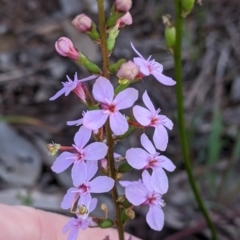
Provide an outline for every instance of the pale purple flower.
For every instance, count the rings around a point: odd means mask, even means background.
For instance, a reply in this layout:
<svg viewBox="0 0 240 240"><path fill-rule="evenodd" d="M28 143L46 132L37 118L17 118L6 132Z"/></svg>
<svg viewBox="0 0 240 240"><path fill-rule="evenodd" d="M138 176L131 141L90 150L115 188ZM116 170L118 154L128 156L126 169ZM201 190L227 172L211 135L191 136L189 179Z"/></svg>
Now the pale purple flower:
<svg viewBox="0 0 240 240"><path fill-rule="evenodd" d="M72 173L72 177L73 183L78 185L79 181L82 181L86 176L85 163L84 159L85 160L95 161L104 158L107 153L108 148L106 144L101 142L96 142L92 143L85 147L84 147L90 139L92 131L82 126L76 134L75 133L74 142L75 144L73 145L74 149L75 147L76 153L67 152L63 152L55 161L53 164L52 169L54 172L59 173L63 171L68 168L71 164L73 164Z"/></svg>
<svg viewBox="0 0 240 240"><path fill-rule="evenodd" d="M72 126L79 126L83 124L83 119L84 118L80 118L81 119L71 121L67 121L67 125ZM94 132L92 133L97 134L98 133L98 129L92 131ZM83 112L82 116L83 114L83 117L84 117L85 112Z"/></svg>
<svg viewBox="0 0 240 240"><path fill-rule="evenodd" d="M138 97L138 91L132 88L129 88L120 92L114 97L114 89L112 85L109 80L103 77L99 77L96 81L93 87L93 95L95 99L101 103L101 108L103 109L97 110L92 110L85 113L83 120L83 125L87 128L92 129L92 130L101 128L108 118L109 117L111 129L115 135L121 135L125 133L128 129L128 123L124 115L119 112L119 110L128 108L132 106Z"/></svg>
<svg viewBox="0 0 240 240"><path fill-rule="evenodd" d="M75 73L74 78L74 80L72 80L67 76L68 81L64 82L62 82L63 88L56 93L56 94L49 99L50 100L52 101L56 99L62 95L68 96L72 90L82 101L86 102L86 98L85 93L82 86L82 82L88 81L93 79L97 77L94 75L79 80L77 74L78 73Z"/></svg>
<svg viewBox="0 0 240 240"><path fill-rule="evenodd" d="M81 174L79 173L77 177L75 178L75 182L73 183L75 187L70 188L67 192L62 201L61 206L64 209L69 209L78 199L80 196L80 200L78 201L78 205L80 205L83 201L86 206L89 201L90 201L91 197L91 193L102 193L110 191L114 185L114 181L112 178L105 176L99 176L93 179L92 180L93 177L96 173L98 169L97 162L95 161L87 161L84 168L85 171Z"/></svg>
<svg viewBox="0 0 240 240"><path fill-rule="evenodd" d="M165 151L168 143L168 134L166 128L167 128L172 131L173 125L173 124L171 120L164 115L159 115L160 109L156 110L147 93L147 91L145 91L142 98L144 103L148 109L144 108L140 106L134 106L133 108L133 112L134 116L139 123L143 126L147 126L154 127L155 129L153 137L154 145L155 143L156 148L162 151Z"/></svg>
<svg viewBox="0 0 240 240"><path fill-rule="evenodd" d="M80 212L77 216L77 218L71 218L68 223L64 226L62 232L65 233L69 231L70 231L68 236L67 240L76 240L80 229L85 230L87 227L96 225L95 224L94 222L93 222L91 217L88 217L89 213L91 213L96 207L97 203L97 199L95 198L89 200L91 201L86 203L88 205L84 205L85 203L81 203L83 204L77 207L84 209L82 210L85 210L86 214L81 214Z"/></svg>
<svg viewBox="0 0 240 240"><path fill-rule="evenodd" d="M142 181L141 181L125 184L124 181L120 181L120 184L126 186L125 191L126 198L127 198L129 202L133 204L134 206L145 205L149 206L149 210L146 217L147 222L152 229L159 231L162 229L164 222L164 214L161 208L162 207L166 205L162 199L162 195L155 190L155 186L150 175L147 171L146 169L142 174Z"/></svg>
<svg viewBox="0 0 240 240"><path fill-rule="evenodd" d="M139 57L135 57L134 59L134 63L138 66L140 71L144 76L148 76L151 74L161 83L165 85L170 86L175 85L176 83L173 79L162 74L163 68L163 66L159 63L154 60L155 59L150 60L151 58L151 56L149 56L147 60L138 52L132 43L131 44L132 48Z"/></svg>
<svg viewBox="0 0 240 240"><path fill-rule="evenodd" d="M169 159L165 156L159 154L156 150L152 143L145 134L141 134L141 143L142 145L147 151L141 148L132 148L128 150L127 149L126 156L127 161L133 168L138 169L145 169L152 168L153 172L152 175L152 179L155 183L156 189L159 193L164 194L167 192L168 188L168 180L163 168L171 172L175 170L175 166L170 159Z"/></svg>

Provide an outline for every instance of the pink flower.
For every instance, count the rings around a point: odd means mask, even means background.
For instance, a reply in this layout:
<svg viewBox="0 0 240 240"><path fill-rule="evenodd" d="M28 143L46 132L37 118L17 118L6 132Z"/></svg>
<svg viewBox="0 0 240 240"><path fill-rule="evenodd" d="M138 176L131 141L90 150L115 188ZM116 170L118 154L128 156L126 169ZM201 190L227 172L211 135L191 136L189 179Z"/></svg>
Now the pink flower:
<svg viewBox="0 0 240 240"><path fill-rule="evenodd" d="M117 20L116 25L118 29L120 29L124 27L126 25L131 25L133 21L130 12L126 12L122 17Z"/></svg>
<svg viewBox="0 0 240 240"><path fill-rule="evenodd" d="M80 53L78 51L74 46L72 42L69 38L65 37L62 37L58 39L55 44L55 48L59 55L60 54L62 56L72 58L70 59L77 60L78 58Z"/></svg>
<svg viewBox="0 0 240 240"><path fill-rule="evenodd" d="M154 60L155 59L151 60L151 55L146 61L143 57L136 49L132 43L131 44L132 48L139 57L135 57L134 59L134 63L139 67L140 71L143 75L144 76L148 76L151 74L161 83L165 85L170 86L175 85L176 83L173 79L162 74L163 68L163 66L159 63Z"/></svg>
<svg viewBox="0 0 240 240"><path fill-rule="evenodd" d="M63 152L55 161L53 164L52 168L51 168L54 172L59 173L63 171L68 168L71 164L73 164L72 173L72 178L74 185L78 185L79 183L80 182L84 180L86 176L85 165L85 161L83 160L95 161L104 158L107 153L108 148L105 143L99 142L95 142L90 144L84 148L84 147L90 139L92 131L82 126L79 130L75 135L74 140L75 145L73 145L76 151L76 153L67 152Z"/></svg>
<svg viewBox="0 0 240 240"><path fill-rule="evenodd" d="M115 135L121 135L125 133L128 129L128 123L125 117L119 111L119 110L128 108L132 106L138 97L138 91L132 88L129 88L120 92L114 97L114 89L112 85L109 80L103 77L99 77L96 81L93 87L93 95L95 99L101 103L101 108L103 109L98 110L94 110L86 112L83 119L83 125L87 128L92 129L92 130L101 128L106 121L109 116L110 126L112 130Z"/></svg>
<svg viewBox="0 0 240 240"><path fill-rule="evenodd" d="M134 106L133 108L133 112L134 116L139 123L143 126L147 126L154 127L155 129L153 137L154 145L155 143L156 148L162 151L165 151L168 143L168 134L166 128L167 128L172 131L173 125L173 124L171 120L165 116L163 115L159 115L160 109L155 110L154 106L149 97L147 93L147 91L145 91L142 98L144 103L148 109L144 108L140 106Z"/></svg>
<svg viewBox="0 0 240 240"><path fill-rule="evenodd" d="M95 224L94 222L93 222L91 217L88 217L88 214L92 212L96 207L97 203L97 199L96 198L90 199L90 202L84 203L83 201L82 205L78 206L80 209L82 206L82 210L84 207L85 209L86 214L81 214L80 212L78 216L77 214L77 218L71 218L68 223L64 226L62 232L65 233L69 231L70 231L68 236L67 240L76 240L80 229L85 230L87 227L96 225ZM85 205L86 204L88 205Z"/></svg>
<svg viewBox="0 0 240 240"><path fill-rule="evenodd" d="M78 176L73 183L75 187L70 188L67 192L63 199L61 206L64 209L69 209L78 199L80 197L78 204L79 206L82 203L87 206L88 205L91 198L91 193L102 193L110 191L113 187L114 185L114 181L112 178L105 176L99 176L93 179L92 180L93 177L96 173L98 169L97 162L93 161L87 161L84 167L83 168L83 172L79 173Z"/></svg>
<svg viewBox="0 0 240 240"><path fill-rule="evenodd" d="M126 197L130 203L131 203L135 206L143 205L147 205L149 206L149 210L146 217L147 222L152 229L159 231L162 229L164 222L164 214L161 208L162 207L166 205L162 199L162 195L155 190L155 186L152 182L152 179L149 173L148 173L146 169L142 174L142 181L135 182L131 183L130 182L124 183L124 181L120 181L120 184L127 188L125 188L125 193Z"/></svg>
<svg viewBox="0 0 240 240"><path fill-rule="evenodd" d="M167 192L168 188L168 180L163 168L171 172L175 170L175 167L171 160L164 156L159 154L151 142L146 135L147 134L142 134L141 137L141 142L142 146L148 151L146 151L140 148L132 148L126 151L126 158L128 162L133 168L138 169L144 169L153 168L152 179L154 181L156 188L156 189L160 194L164 194Z"/></svg>
<svg viewBox="0 0 240 240"><path fill-rule="evenodd" d="M85 14L80 14L76 16L72 22L72 23L76 29L82 32L86 32L91 30L92 26L92 22L91 18L90 18Z"/></svg>
<svg viewBox="0 0 240 240"><path fill-rule="evenodd" d="M133 62L132 61L128 61L128 62L122 64L118 71L116 75L117 75L118 78L123 79L134 80L138 74L139 73L139 69L137 65Z"/></svg>
<svg viewBox="0 0 240 240"><path fill-rule="evenodd" d="M63 88L57 92L54 96L53 96L48 100L52 100L51 101L56 99L62 95L65 94L67 97L72 90L83 102L86 102L86 98L85 93L82 86L82 82L88 81L93 79L97 77L94 75L90 76L86 78L84 78L80 80L78 78L77 73L75 73L74 78L74 80L72 80L67 76L68 81L64 82L62 82Z"/></svg>
<svg viewBox="0 0 240 240"><path fill-rule="evenodd" d="M116 0L115 5L116 10L119 11L124 12L128 12L130 9L132 5L132 0Z"/></svg>

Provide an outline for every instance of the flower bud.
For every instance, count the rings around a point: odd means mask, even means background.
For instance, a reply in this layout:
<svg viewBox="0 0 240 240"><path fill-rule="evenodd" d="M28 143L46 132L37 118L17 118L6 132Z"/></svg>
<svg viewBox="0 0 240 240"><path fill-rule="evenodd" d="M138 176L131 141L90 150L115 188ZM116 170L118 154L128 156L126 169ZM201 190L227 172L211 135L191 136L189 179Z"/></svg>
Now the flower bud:
<svg viewBox="0 0 240 240"><path fill-rule="evenodd" d="M102 168L107 171L107 159L104 158L100 160L100 163Z"/></svg>
<svg viewBox="0 0 240 240"><path fill-rule="evenodd" d="M182 0L181 7L182 5L182 11L181 16L184 18L191 12L194 6L195 2L195 0Z"/></svg>
<svg viewBox="0 0 240 240"><path fill-rule="evenodd" d="M135 212L130 208L129 208L125 210L125 212L128 218L130 219L134 219L135 217Z"/></svg>
<svg viewBox="0 0 240 240"><path fill-rule="evenodd" d="M79 56L79 52L78 51L74 46L72 42L69 38L65 37L62 37L58 39L55 44L55 48L56 50L61 56L68 57L74 60L77 60Z"/></svg>
<svg viewBox="0 0 240 240"><path fill-rule="evenodd" d="M127 13L122 16L122 17L117 20L116 25L118 29L120 29L124 27L126 25L131 25L133 21L132 18L131 14L128 12Z"/></svg>
<svg viewBox="0 0 240 240"><path fill-rule="evenodd" d="M47 144L46 146L49 153L49 155L54 156L55 156L59 149L60 149L61 145L59 144L53 143L49 143L51 144Z"/></svg>
<svg viewBox="0 0 240 240"><path fill-rule="evenodd" d="M123 175L121 173L117 173L116 176L116 180L118 181L122 179Z"/></svg>
<svg viewBox="0 0 240 240"><path fill-rule="evenodd" d="M118 71L116 75L117 75L118 78L123 79L134 80L138 74L139 73L139 69L137 65L133 62L132 61L128 61L128 62L122 64Z"/></svg>
<svg viewBox="0 0 240 240"><path fill-rule="evenodd" d="M164 34L165 36L166 44L168 48L173 48L175 47L176 37L176 28L173 26L169 27L166 27L165 30Z"/></svg>
<svg viewBox="0 0 240 240"><path fill-rule="evenodd" d="M104 213L105 215L105 219L108 218L108 208L106 204L104 203L102 203L100 209L101 207L101 209Z"/></svg>
<svg viewBox="0 0 240 240"><path fill-rule="evenodd" d="M79 31L84 33L90 31L92 27L92 21L87 15L83 14L81 14L77 15L73 20L72 23L77 30L79 30Z"/></svg>
<svg viewBox="0 0 240 240"><path fill-rule="evenodd" d="M115 5L116 11L123 12L128 12L130 9L132 5L132 0L116 0Z"/></svg>

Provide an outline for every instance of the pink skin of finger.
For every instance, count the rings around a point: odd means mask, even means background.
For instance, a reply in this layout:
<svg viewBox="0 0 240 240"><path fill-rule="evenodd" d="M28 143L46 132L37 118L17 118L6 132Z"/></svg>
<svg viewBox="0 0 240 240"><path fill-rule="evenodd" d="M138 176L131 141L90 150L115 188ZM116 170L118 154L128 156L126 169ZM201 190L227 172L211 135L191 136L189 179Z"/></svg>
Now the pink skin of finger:
<svg viewBox="0 0 240 240"><path fill-rule="evenodd" d="M1 239L22 240L48 240L52 239L57 240L66 240L67 235L62 234L59 230L68 222L68 217L57 214L35 209L30 207L22 206L11 206L0 204L0 212L2 217L0 219L0 225ZM118 239L117 235L117 231L114 229L110 229L90 228L81 232L79 235L77 240L103 240L107 236L109 236L111 240L115 240ZM125 234L125 238L129 238L129 234ZM133 237L133 240L140 240L139 238Z"/></svg>

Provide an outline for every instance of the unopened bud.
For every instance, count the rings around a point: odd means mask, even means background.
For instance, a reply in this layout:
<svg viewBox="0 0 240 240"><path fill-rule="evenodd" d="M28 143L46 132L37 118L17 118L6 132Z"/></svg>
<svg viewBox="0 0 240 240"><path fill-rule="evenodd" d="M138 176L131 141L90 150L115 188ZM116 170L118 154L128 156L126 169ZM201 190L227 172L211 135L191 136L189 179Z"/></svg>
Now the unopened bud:
<svg viewBox="0 0 240 240"><path fill-rule="evenodd" d="M123 175L121 173L117 173L116 175L116 179L118 182L121 178L122 180Z"/></svg>
<svg viewBox="0 0 240 240"><path fill-rule="evenodd" d="M107 159L104 158L100 160L100 163L102 168L107 171Z"/></svg>
<svg viewBox="0 0 240 240"><path fill-rule="evenodd" d="M165 36L166 44L168 48L173 48L175 47L176 39L176 28L173 26L169 27L166 27L165 30L164 34Z"/></svg>
<svg viewBox="0 0 240 240"><path fill-rule="evenodd" d="M61 145L59 144L53 143L49 143L51 144L47 144L46 146L49 153L49 155L54 156L55 156L59 149L60 149Z"/></svg>
<svg viewBox="0 0 240 240"><path fill-rule="evenodd" d="M108 208L106 204L104 203L102 203L100 209L101 207L101 209L105 214L105 219L108 218Z"/></svg>
<svg viewBox="0 0 240 240"><path fill-rule="evenodd" d="M77 30L79 30L79 31L84 33L90 31L92 27L92 20L85 14L81 14L77 15L73 20L72 23Z"/></svg>
<svg viewBox="0 0 240 240"><path fill-rule="evenodd" d="M116 24L119 30L120 29L122 28L126 25L131 25L133 21L130 12L127 12L127 13L122 16L122 17L117 20Z"/></svg>
<svg viewBox="0 0 240 240"><path fill-rule="evenodd" d="M139 69L137 65L133 62L132 61L128 61L128 62L122 64L118 71L116 75L117 75L118 78L123 79L134 80L139 73Z"/></svg>
<svg viewBox="0 0 240 240"><path fill-rule="evenodd" d="M135 212L130 208L129 208L125 210L125 212L128 218L130 219L134 219L135 217Z"/></svg>
<svg viewBox="0 0 240 240"><path fill-rule="evenodd" d="M74 60L77 60L79 56L79 52L78 51L74 46L72 42L69 38L65 37L62 37L58 39L55 44L55 48L56 50L61 56L68 57Z"/></svg>
<svg viewBox="0 0 240 240"><path fill-rule="evenodd" d="M182 5L181 3L182 9L181 17L182 16L184 18L191 12L194 6L195 2L195 0L182 0Z"/></svg>
<svg viewBox="0 0 240 240"><path fill-rule="evenodd" d="M121 197L120 195L116 201L117 202L121 203L124 202L125 198L125 196L123 194Z"/></svg>
<svg viewBox="0 0 240 240"><path fill-rule="evenodd" d="M132 6L132 0L116 0L115 5L116 11L123 12L128 12Z"/></svg>

